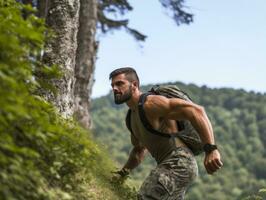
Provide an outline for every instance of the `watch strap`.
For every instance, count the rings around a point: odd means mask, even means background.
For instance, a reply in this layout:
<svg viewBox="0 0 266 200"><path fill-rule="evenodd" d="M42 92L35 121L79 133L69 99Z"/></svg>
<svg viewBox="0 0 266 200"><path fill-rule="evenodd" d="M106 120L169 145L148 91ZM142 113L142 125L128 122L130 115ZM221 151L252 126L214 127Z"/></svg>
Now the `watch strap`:
<svg viewBox="0 0 266 200"><path fill-rule="evenodd" d="M213 144L210 144L208 143L204 145L203 148L204 152L206 153L210 153L215 150L218 149L217 145Z"/></svg>

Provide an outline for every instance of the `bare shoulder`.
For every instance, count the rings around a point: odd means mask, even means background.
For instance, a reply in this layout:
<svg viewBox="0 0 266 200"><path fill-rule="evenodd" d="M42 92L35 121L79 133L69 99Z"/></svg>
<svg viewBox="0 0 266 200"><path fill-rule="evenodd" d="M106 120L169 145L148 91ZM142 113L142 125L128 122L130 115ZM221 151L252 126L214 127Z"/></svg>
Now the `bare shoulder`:
<svg viewBox="0 0 266 200"><path fill-rule="evenodd" d="M144 104L145 113L146 112L150 114L155 115L156 115L162 112L164 112L164 110L169 109L170 103L169 99L163 96L159 95L149 95L146 100Z"/></svg>
<svg viewBox="0 0 266 200"><path fill-rule="evenodd" d="M203 110L201 106L185 100L177 98L167 98L163 96L159 95L149 95L146 100L144 104L144 110L147 115L149 119L155 119L159 117L165 117L169 119L176 119L174 120L181 119L186 119L192 116L193 112L195 115L195 113L202 112Z"/></svg>
<svg viewBox="0 0 266 200"><path fill-rule="evenodd" d="M174 110L179 109L179 110L182 109L196 106L196 104L187 101L182 99L176 98L169 98L159 95L149 95L144 105L144 107L145 111L151 114L158 115L164 115Z"/></svg>
<svg viewBox="0 0 266 200"><path fill-rule="evenodd" d="M150 108L156 107L167 104L169 101L169 99L161 95L150 95L148 96L147 97L147 98L145 102L145 107Z"/></svg>
<svg viewBox="0 0 266 200"><path fill-rule="evenodd" d="M177 98L168 98L164 96L160 95L149 95L146 100L145 103L145 108L150 109L162 108L166 108L170 107L174 105L175 106L180 106L190 104L192 104L192 102L188 102L188 101Z"/></svg>

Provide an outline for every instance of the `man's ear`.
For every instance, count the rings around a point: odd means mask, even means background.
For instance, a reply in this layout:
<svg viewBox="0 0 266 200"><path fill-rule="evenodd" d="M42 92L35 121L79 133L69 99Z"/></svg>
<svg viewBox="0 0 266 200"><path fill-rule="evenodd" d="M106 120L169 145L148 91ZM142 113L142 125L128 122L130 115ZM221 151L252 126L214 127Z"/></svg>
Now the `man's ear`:
<svg viewBox="0 0 266 200"><path fill-rule="evenodd" d="M138 88L138 82L137 81L133 81L132 83L134 87L134 88Z"/></svg>

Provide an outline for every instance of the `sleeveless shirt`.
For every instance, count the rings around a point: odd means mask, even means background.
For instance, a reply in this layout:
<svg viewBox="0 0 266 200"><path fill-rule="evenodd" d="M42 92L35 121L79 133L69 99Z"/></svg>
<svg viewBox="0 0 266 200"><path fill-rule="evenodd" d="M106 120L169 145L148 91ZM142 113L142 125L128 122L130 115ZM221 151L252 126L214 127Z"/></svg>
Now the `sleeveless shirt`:
<svg viewBox="0 0 266 200"><path fill-rule="evenodd" d="M147 149L158 164L162 162L176 147L175 139L171 137L171 138L164 137L157 135L154 134L148 131L144 126L139 116L139 112L137 108L136 110L131 112L131 116L130 118L131 122L131 126L133 133L131 133L132 135L132 139L136 142L140 143L140 145L146 147Z"/></svg>

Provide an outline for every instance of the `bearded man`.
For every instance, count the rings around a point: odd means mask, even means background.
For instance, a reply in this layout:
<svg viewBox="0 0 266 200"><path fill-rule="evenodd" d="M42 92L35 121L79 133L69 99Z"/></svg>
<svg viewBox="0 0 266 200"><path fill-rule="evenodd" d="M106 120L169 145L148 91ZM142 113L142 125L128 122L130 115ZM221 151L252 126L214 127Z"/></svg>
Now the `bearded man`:
<svg viewBox="0 0 266 200"><path fill-rule="evenodd" d="M146 152L148 151L157 162L157 166L144 181L138 193L138 200L183 200L188 187L196 177L198 172L197 164L194 156L192 152L185 143L181 141L178 137L172 138L161 137L153 134L145 128L141 120L138 108L139 101L142 94L139 87L140 83L137 73L133 68L127 67L117 69L110 73L111 84L114 95L114 99L116 104L126 103L130 109L131 141L133 147L130 153L127 161L120 171L117 172L121 178L125 177L135 168L139 165L144 158ZM178 98L169 98L159 95L148 95L143 105L144 112L149 123L154 130L164 133L175 133L179 131L176 120L189 120L200 136L201 140L204 145L205 155L204 163L207 173L212 174L222 167L222 163L220 154L215 143L212 126L203 107L191 102L186 101Z"/></svg>

